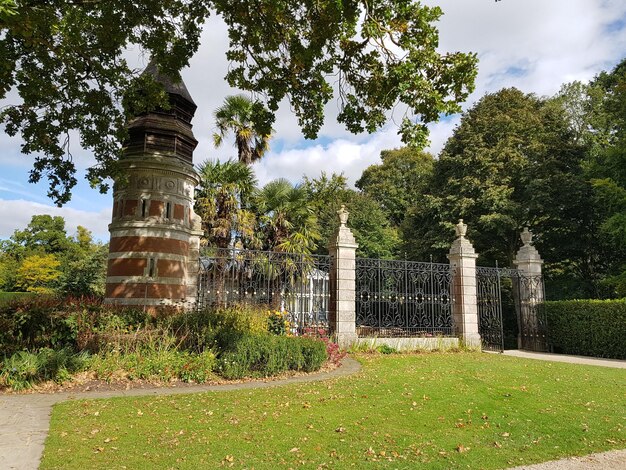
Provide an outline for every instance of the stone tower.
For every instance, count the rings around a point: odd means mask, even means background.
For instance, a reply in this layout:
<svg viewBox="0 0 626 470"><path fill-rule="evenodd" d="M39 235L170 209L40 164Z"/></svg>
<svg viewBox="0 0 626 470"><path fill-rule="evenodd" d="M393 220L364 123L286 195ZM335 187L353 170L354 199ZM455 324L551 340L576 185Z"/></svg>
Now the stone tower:
<svg viewBox="0 0 626 470"><path fill-rule="evenodd" d="M197 144L192 131L191 121L197 108L183 82L175 82L160 74L155 64L150 64L143 73L153 74L156 81L162 84L169 97L170 110L159 109L139 115L128 124L129 137L124 146L120 175L114 186L112 220L109 226L110 244L106 286L106 302L127 305L144 305L151 309L159 305L181 305L195 302L200 238L201 234L200 219L193 211L194 190L199 180L193 166L193 152Z"/></svg>

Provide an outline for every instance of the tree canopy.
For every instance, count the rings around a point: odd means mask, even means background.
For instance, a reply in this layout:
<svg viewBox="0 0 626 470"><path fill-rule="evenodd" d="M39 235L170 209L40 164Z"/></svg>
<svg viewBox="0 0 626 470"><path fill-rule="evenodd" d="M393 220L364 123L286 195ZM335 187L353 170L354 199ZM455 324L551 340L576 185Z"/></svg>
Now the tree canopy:
<svg viewBox="0 0 626 470"><path fill-rule="evenodd" d="M0 242L0 290L25 290L43 293L57 292L77 296L103 295L105 283L108 249L107 245L94 242L91 233L85 228L78 225L75 237L68 236L65 227L65 221L62 217L46 215L34 215L26 228L15 230L10 239Z"/></svg>
<svg viewBox="0 0 626 470"><path fill-rule="evenodd" d="M364 170L360 178L356 183L356 187L360 189L366 194L375 198L386 212L392 224L398 227L403 221L408 209L425 190L432 174L434 159L432 155L409 147L405 147L397 149L381 151L382 164L370 166Z"/></svg>
<svg viewBox="0 0 626 470"><path fill-rule="evenodd" d="M113 175L128 117L125 109L142 110L168 105L162 89L148 76L131 69L123 53L136 46L150 56L162 72L175 78L198 48L202 24L212 11L220 15L227 25L230 44L226 55L231 64L226 78L231 86L250 91L265 100L268 110L255 116L259 129L270 129L280 102L287 97L306 138L315 138L324 121L324 106L336 95L340 104L338 118L351 132L376 131L386 120L391 109L402 109L400 132L405 142L422 146L426 140L426 124L437 120L441 114L459 112L459 105L473 89L477 59L473 53L441 53L435 23L442 14L441 9L406 0L385 0L373 3L362 0L338 2L331 0L293 2L286 0L233 1L229 0L151 0L69 1L4 0L0 9L0 99L13 89L19 94L20 103L5 107L0 115L9 135L21 135L23 153L36 155L29 179L35 183L45 176L50 180L49 196L59 205L68 201L76 181L76 168L72 158L70 140L76 134L80 145L94 154L97 164L88 170L89 182L106 191L105 177Z"/></svg>

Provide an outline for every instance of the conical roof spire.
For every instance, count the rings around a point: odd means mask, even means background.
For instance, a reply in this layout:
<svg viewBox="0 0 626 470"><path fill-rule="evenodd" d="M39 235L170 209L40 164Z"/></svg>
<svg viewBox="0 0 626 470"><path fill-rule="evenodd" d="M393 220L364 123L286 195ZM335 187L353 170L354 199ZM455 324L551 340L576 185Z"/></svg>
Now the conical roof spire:
<svg viewBox="0 0 626 470"><path fill-rule="evenodd" d="M162 84L166 92L172 95L178 95L196 107L197 107L190 94L185 84L182 79L175 81L168 76L160 72L157 65L154 60L151 60L149 64L144 71L143 74L149 74L153 76L156 82Z"/></svg>

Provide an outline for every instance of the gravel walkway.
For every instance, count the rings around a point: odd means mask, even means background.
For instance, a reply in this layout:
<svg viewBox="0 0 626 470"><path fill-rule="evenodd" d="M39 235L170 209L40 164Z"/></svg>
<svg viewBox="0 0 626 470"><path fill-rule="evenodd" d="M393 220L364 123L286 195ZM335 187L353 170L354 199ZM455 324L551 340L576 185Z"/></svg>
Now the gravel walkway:
<svg viewBox="0 0 626 470"><path fill-rule="evenodd" d="M354 374L361 369L360 363L351 358L347 357L342 360L342 365L334 370L306 375L301 375L279 380L255 381L234 384L185 386L180 388L159 387L110 391L93 391L89 392L16 395L0 395L0 470L30 470L37 469L43 452L45 440L49 429L49 422L53 405L62 401L80 399L101 399L124 396L169 395L225 391L243 389L266 388L281 386L289 384L320 381Z"/></svg>

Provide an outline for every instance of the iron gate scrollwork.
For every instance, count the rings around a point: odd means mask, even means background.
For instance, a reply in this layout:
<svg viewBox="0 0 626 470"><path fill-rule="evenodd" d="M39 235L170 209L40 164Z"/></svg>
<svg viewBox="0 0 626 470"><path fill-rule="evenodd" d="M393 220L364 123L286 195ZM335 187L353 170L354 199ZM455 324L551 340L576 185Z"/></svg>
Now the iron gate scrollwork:
<svg viewBox="0 0 626 470"><path fill-rule="evenodd" d="M441 264L405 261L356 258L356 327L358 336L397 337L420 336L449 336L453 334L452 297L452 272L449 264Z"/></svg>

